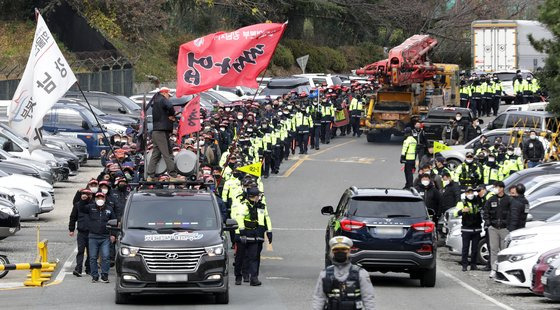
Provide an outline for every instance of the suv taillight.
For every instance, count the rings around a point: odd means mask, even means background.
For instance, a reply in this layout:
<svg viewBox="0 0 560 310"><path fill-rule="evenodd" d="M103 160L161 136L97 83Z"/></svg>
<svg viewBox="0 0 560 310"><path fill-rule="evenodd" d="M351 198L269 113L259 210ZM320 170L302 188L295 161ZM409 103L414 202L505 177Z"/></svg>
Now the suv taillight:
<svg viewBox="0 0 560 310"><path fill-rule="evenodd" d="M412 223L411 228L417 231L421 231L426 233L430 233L434 231L435 226L434 222L428 221L424 222L422 222L413 224Z"/></svg>
<svg viewBox="0 0 560 310"><path fill-rule="evenodd" d="M365 226L366 224L362 222L358 221L348 220L349 219L345 219L340 222L340 223L342 230L347 231L357 230Z"/></svg>

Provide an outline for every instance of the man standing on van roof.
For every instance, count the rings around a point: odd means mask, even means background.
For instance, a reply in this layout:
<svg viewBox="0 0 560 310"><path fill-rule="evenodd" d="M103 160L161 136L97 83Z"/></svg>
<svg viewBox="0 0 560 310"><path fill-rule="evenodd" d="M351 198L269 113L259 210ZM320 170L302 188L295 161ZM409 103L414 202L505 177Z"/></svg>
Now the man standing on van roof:
<svg viewBox="0 0 560 310"><path fill-rule="evenodd" d="M162 156L166 164L168 174L175 179L177 174L169 143L169 136L173 129L173 123L176 121L175 112L172 105L168 100L170 96L169 88L163 86L155 96L152 109L153 119L153 125L152 138L153 148L147 171L148 177L148 181L154 180L157 165Z"/></svg>

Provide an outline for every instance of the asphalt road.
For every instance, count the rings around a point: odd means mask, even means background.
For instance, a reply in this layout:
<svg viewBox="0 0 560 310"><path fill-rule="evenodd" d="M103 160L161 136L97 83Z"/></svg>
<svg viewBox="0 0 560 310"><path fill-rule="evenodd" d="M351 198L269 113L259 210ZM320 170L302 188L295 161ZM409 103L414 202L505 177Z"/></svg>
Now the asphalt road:
<svg viewBox="0 0 560 310"><path fill-rule="evenodd" d="M67 220L70 209L70 201L76 189L97 172L99 168L85 167L72 183L63 183L56 191L57 199L56 210L39 221L43 237L48 237L52 247L51 257L61 259L60 272L53 275L54 283L42 288L6 288L23 280L25 273L20 271L12 273L0 281L0 304L3 309L24 309L28 308L47 309L104 309L134 307L180 308L186 305L193 309L214 309L220 307L231 309L246 309L256 307L263 309L310 309L311 298L318 275L324 264L324 230L328 218L320 214L321 206L337 204L343 191L350 186L389 187L401 188L404 184L404 177L398 160L402 138L385 144L368 144L363 135L360 139L348 137L335 138L330 145L323 145L320 151L311 151L309 155L293 157L283 165L280 174L265 180L265 190L273 224L274 240L272 246L265 247L261 270L262 287L231 286L229 306L215 306L212 296L154 296L135 298L133 306L115 306L114 301L114 273L110 274L111 284L91 283L89 278L76 278L70 273L72 256L75 245L67 233ZM442 309L529 309L558 308L558 304L546 302L543 298L531 297L528 291L504 286L488 279L487 274L481 271L462 273L458 264L458 257L448 255L445 249L439 248L437 283L435 288L421 288L418 280L411 280L406 274L373 274L373 281L376 291L377 309L404 309L409 308ZM24 256L33 257L34 253L25 249L32 249L35 238L34 222L28 222L20 233L0 244L0 252L20 259ZM71 260L64 265L69 256Z"/></svg>

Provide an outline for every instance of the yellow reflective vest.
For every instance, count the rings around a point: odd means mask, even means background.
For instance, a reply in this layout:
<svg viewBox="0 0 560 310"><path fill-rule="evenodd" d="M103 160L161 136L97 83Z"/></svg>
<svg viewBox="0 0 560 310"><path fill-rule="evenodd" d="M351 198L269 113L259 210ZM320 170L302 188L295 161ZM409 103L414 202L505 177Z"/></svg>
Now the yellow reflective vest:
<svg viewBox="0 0 560 310"><path fill-rule="evenodd" d="M409 161L413 161L416 159L416 155L417 141L413 136L409 136L404 140L402 148L401 155L405 157L405 160Z"/></svg>

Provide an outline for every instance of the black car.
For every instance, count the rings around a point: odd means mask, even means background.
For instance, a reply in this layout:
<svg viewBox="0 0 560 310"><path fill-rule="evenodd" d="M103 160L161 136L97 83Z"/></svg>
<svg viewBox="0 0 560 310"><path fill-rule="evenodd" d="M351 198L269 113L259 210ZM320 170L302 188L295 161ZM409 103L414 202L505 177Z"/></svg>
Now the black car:
<svg viewBox="0 0 560 310"><path fill-rule="evenodd" d="M544 287L544 296L552 300L556 301L560 301L560 259L556 259L551 263L549 268L544 274L541 278L541 281Z"/></svg>
<svg viewBox="0 0 560 310"><path fill-rule="evenodd" d="M89 103L93 106L110 115L115 115L120 116L124 115L133 118L137 120L140 119L140 114L141 108L136 103L127 97L123 96L110 94L105 92L95 91L88 91L84 93ZM70 91L65 94L65 98L72 98L83 99L83 95L79 92Z"/></svg>
<svg viewBox="0 0 560 310"><path fill-rule="evenodd" d="M435 140L437 141L442 140L442 134L444 127L448 125L450 119L455 119L456 113L461 113L463 118L469 125L473 119L473 115L470 109L466 108L456 107L434 107L429 110L426 116L422 121L426 138L431 141Z"/></svg>
<svg viewBox="0 0 560 310"><path fill-rule="evenodd" d="M298 93L304 92L308 94L310 93L310 88L309 79L304 77L289 77L285 78L275 78L269 81L267 85L259 94L261 96L268 96L273 97L282 96L289 93L293 90Z"/></svg>
<svg viewBox="0 0 560 310"><path fill-rule="evenodd" d="M18 211L13 202L3 197L0 200L0 240L4 239L14 234L20 230L20 216Z"/></svg>
<svg viewBox="0 0 560 310"><path fill-rule="evenodd" d="M217 303L226 305L229 301L229 291L228 278L229 266L225 231L237 229L236 220L228 220L224 225L214 193L204 190L176 189L146 189L131 193L127 203L122 220L117 246L116 267L116 304L127 303L131 294L155 294L168 293L173 294L206 293L214 295ZM116 220L108 223L113 231L117 226Z"/></svg>
<svg viewBox="0 0 560 310"><path fill-rule="evenodd" d="M405 272L410 274L411 278L420 279L421 285L427 287L435 287L436 277L436 235L435 224L431 220L422 197L414 190L389 189L377 188L363 188L351 187L345 191L336 209L329 205L321 209L322 214L331 216L326 231L325 261L327 266L331 264L328 247L328 242L332 237L341 235L352 239L353 245L350 256L352 263L359 265L370 272L378 271L383 272Z"/></svg>
<svg viewBox="0 0 560 310"><path fill-rule="evenodd" d="M80 166L80 161L79 157L73 154L72 152L48 147L42 147L41 149L46 152L52 154L55 158L65 160L68 165L69 171L69 175L73 175L71 176L77 175L77 172Z"/></svg>

